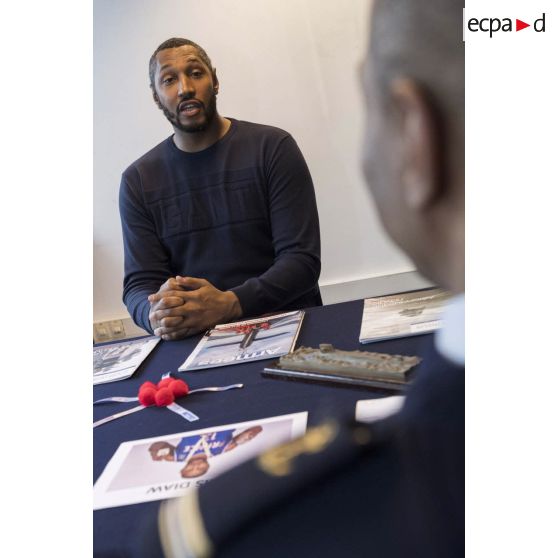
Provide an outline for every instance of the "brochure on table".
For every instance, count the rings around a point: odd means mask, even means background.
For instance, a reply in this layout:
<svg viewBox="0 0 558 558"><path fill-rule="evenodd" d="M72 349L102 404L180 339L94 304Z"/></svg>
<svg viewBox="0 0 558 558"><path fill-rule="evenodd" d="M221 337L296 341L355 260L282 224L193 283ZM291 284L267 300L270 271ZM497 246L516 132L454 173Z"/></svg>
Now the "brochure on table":
<svg viewBox="0 0 558 558"><path fill-rule="evenodd" d="M450 297L449 292L437 288L365 299L364 304L359 343L366 343L433 332L442 326L441 316Z"/></svg>
<svg viewBox="0 0 558 558"><path fill-rule="evenodd" d="M136 370L161 339L157 337L146 337L139 339L93 347L93 384L106 383L128 378L133 375Z"/></svg>
<svg viewBox="0 0 558 558"><path fill-rule="evenodd" d="M177 497L185 494L190 489L204 484L223 472L247 460L272 447L293 440L306 432L307 412L301 412L175 434L126 442L120 445L94 486L94 509L99 509Z"/></svg>
<svg viewBox="0 0 558 558"><path fill-rule="evenodd" d="M300 310L255 319L220 325L208 331L184 363L180 366L179 371L195 370L242 363L279 357L288 353L293 350L304 316L304 311Z"/></svg>

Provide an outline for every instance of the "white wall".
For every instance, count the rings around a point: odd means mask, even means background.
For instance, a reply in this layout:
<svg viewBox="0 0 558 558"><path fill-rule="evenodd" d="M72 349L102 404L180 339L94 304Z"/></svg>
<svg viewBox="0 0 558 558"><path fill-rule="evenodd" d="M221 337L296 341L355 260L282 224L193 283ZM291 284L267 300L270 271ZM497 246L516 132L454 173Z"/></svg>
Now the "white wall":
<svg viewBox="0 0 558 558"><path fill-rule="evenodd" d="M173 36L189 38L205 48L217 69L220 82L218 108L221 115L278 126L290 132L296 139L308 163L315 185L321 223L322 249L321 285L334 285L413 270L413 266L387 239L365 190L359 164L363 111L356 68L366 48L369 0L156 0L94 0L94 321L125 317L127 313L121 301L123 255L117 199L121 172L133 161L173 132L171 127L152 101L148 81L148 59L159 43Z"/></svg>

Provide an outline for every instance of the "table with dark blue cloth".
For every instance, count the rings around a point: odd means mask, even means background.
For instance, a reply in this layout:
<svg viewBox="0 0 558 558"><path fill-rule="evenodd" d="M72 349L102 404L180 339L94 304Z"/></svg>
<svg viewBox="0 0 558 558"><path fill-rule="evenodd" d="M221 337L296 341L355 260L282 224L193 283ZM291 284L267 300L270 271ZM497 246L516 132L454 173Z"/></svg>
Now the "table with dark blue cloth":
<svg viewBox="0 0 558 558"><path fill-rule="evenodd" d="M360 388L274 379L262 376L263 367L271 361L259 361L177 374L178 368L200 340L201 335L180 341L160 342L132 377L126 380L94 386L94 399L115 396L136 396L140 385L146 381L158 382L164 372L170 372L186 381L192 389L209 386L220 386L243 382L244 388L224 392L195 394L179 401L180 405L190 410L201 418L196 422L188 422L178 415L164 408L149 408L94 428L94 481L98 478L114 453L122 442L172 434L303 411L308 411L308 426L318 423L326 416L354 415L356 402L361 399L370 399L387 393ZM380 342L364 346L358 342L362 316L363 300L307 309L296 346L316 347L321 343L331 343L338 349L352 350L356 349L407 355L420 355L432 334ZM132 545L137 519L149 509L155 514L160 503L156 501L94 511L94 555L110 557L129 556L128 550ZM93 408L95 421L134 406L138 403L97 405ZM422 362L420 366L427 366L428 362Z"/></svg>

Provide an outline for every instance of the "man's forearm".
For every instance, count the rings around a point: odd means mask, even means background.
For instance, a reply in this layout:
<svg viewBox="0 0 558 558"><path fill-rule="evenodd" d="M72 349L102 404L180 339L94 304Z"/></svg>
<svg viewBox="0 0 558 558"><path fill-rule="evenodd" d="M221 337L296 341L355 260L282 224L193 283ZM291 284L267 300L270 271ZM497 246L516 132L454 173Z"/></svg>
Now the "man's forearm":
<svg viewBox="0 0 558 558"><path fill-rule="evenodd" d="M140 290L138 289L125 293L124 302L134 323L149 333L153 334L153 330L150 323L149 318L150 304L147 298L151 292L144 290Z"/></svg>
<svg viewBox="0 0 558 558"><path fill-rule="evenodd" d="M226 322L233 321L243 316L243 310L240 303L238 296L232 291L224 291L223 293L225 302L224 306L224 310L223 321Z"/></svg>
<svg viewBox="0 0 558 558"><path fill-rule="evenodd" d="M280 258L261 276L249 279L237 287L231 289L238 297L244 316L253 316L278 310L287 307L293 302L316 289L321 267L320 258L309 254L285 254Z"/></svg>

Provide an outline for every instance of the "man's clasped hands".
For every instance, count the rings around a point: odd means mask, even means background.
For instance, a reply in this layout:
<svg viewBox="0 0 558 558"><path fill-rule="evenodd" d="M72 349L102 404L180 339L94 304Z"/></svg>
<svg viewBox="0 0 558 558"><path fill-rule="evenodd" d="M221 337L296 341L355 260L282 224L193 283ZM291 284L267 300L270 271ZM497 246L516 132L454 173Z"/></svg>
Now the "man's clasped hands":
<svg viewBox="0 0 558 558"><path fill-rule="evenodd" d="M222 291L213 286L209 281L200 278L176 276L168 279L156 293L151 294L148 298L151 306L149 315L149 319L155 335L165 340L177 340L203 331L213 326L217 323L225 323L239 318L243 313L237 296L231 291Z"/></svg>

